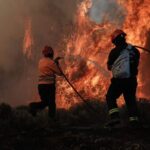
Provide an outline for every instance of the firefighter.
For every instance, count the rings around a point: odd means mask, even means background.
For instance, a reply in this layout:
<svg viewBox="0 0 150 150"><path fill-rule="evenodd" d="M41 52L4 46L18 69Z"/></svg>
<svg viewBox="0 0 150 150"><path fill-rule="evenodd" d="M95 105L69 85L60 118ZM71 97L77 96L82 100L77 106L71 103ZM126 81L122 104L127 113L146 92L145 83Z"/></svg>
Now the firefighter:
<svg viewBox="0 0 150 150"><path fill-rule="evenodd" d="M136 97L137 81L138 67L139 63L140 55L139 51L133 46L127 43L126 40L126 33L123 31L119 29L116 30L115 30L111 37L112 43L116 46L111 51L108 57L107 66L108 70L112 71L112 73L113 77L112 77L110 86L106 95L106 99L110 118L110 122L107 123L106 126L113 127L119 124L120 124L119 111L116 101L120 96L122 94L123 94L128 111L129 115L129 121L132 126L139 124L138 110L137 108Z"/></svg>
<svg viewBox="0 0 150 150"><path fill-rule="evenodd" d="M55 119L56 119L56 111L55 94L56 89L55 85L56 79L56 75L60 75L61 77L61 72L58 67L59 64L58 59L60 58L53 59L54 57L54 52L52 48L48 46L45 46L43 50L42 49L43 58L40 59L38 67L39 73L38 87L38 91L40 96L41 102L36 102L30 103L30 112L31 112L33 116L35 116L37 112L37 110L41 110L48 106L48 113L50 118Z"/></svg>

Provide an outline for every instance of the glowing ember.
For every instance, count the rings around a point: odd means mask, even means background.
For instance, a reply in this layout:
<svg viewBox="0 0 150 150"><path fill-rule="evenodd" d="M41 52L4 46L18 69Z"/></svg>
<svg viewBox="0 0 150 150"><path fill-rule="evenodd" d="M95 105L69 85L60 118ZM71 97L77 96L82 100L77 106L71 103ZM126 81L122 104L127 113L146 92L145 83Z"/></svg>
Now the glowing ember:
<svg viewBox="0 0 150 150"><path fill-rule="evenodd" d="M25 32L24 39L23 48L23 52L27 57L27 58L31 59L32 57L32 48L33 44L32 31L32 27L31 20L29 17L25 22Z"/></svg>

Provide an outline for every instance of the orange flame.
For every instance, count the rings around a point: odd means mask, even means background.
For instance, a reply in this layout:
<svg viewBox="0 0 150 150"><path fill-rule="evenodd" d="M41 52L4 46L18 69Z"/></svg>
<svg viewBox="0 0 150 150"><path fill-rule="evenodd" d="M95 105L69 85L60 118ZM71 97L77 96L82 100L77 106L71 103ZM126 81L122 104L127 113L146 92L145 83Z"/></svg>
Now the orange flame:
<svg viewBox="0 0 150 150"><path fill-rule="evenodd" d="M108 87L108 77L110 77L110 75L106 70L106 53L101 51L101 50L108 49L112 46L111 45L108 41L108 36L111 34L108 32L111 25L110 23L101 24L97 24L91 21L88 16L88 12L92 4L90 0L84 0L79 6L77 11L75 31L73 33L67 44L66 57L65 55L67 68L66 68L65 72L68 77L77 89L82 95L86 99L101 99L105 96L107 87ZM60 101L61 101L59 105L61 107L69 107L78 102L80 101L75 95L74 91L64 82L59 87L61 92L61 88L65 89L66 94L63 97L60 93L59 97ZM64 100L68 102L66 104ZM69 102L69 106L68 105Z"/></svg>
<svg viewBox="0 0 150 150"><path fill-rule="evenodd" d="M145 0L137 1L128 0L123 2L119 3L125 7L127 11L127 15L123 26L124 30L128 33L128 41L136 45L139 45L145 47L146 45L148 32L150 31L150 16L149 18L150 10L150 2L149 0ZM146 97L148 96L144 94L142 90L143 90L145 80L144 82L142 79L142 72L140 72L138 80L139 85L138 96L142 97ZM142 61L141 63L140 70L142 66Z"/></svg>
<svg viewBox="0 0 150 150"><path fill-rule="evenodd" d="M32 27L31 20L29 17L25 22L25 32L23 46L23 52L25 56L26 54L27 58L31 59L32 57L32 50L33 42L32 31Z"/></svg>
<svg viewBox="0 0 150 150"><path fill-rule="evenodd" d="M78 7L74 32L72 34L71 38L68 39L67 45L66 56L65 55L67 68L66 68L65 72L69 78L78 90L86 99L99 99L104 98L109 84L110 74L106 69L106 63L109 51L112 47L110 40L110 35L114 29L118 28L117 23L115 24L105 18L108 14L104 14L103 23L97 24L92 21L88 15L88 13L92 5L92 0L84 0ZM144 0L139 1L127 0L126 1L120 0L116 0L117 5L124 8L126 16L122 25L122 29L127 33L127 41L135 45L145 46L147 39L147 34L150 28L150 16L149 18L150 10L150 0ZM64 92L59 94L60 103L59 106L62 107L69 107L73 104L78 102L77 98L70 87L63 81L61 81L61 86L59 87L59 91L64 91L64 89L66 93L64 96ZM138 79L140 88L144 85L140 77L142 74L141 71ZM138 94L139 96L143 95L142 91L139 90Z"/></svg>

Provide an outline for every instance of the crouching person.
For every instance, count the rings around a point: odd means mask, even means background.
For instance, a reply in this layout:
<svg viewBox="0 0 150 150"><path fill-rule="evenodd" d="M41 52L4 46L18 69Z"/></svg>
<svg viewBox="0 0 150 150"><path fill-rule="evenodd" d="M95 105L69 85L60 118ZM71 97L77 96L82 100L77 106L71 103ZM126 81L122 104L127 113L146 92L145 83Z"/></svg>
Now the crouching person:
<svg viewBox="0 0 150 150"><path fill-rule="evenodd" d="M120 124L119 111L116 101L116 99L120 97L121 94L123 94L126 104L129 114L129 118L130 124L134 126L139 125L139 121L138 114L136 99L137 79L138 69L140 54L138 50L133 46L127 43L126 42L126 33L125 33L121 30L116 30L112 35L112 42L115 46L115 48L111 50L110 54L109 55L107 64L108 70L112 70L113 77L111 80L111 84L108 90L106 97L109 113L111 120L105 125L108 127L113 127L119 124Z"/></svg>
<svg viewBox="0 0 150 150"><path fill-rule="evenodd" d="M39 109L40 110L41 110L48 106L48 113L50 118L55 119L56 115L56 109L55 96L56 88L55 84L56 80L56 75L61 75L61 71L59 69L57 65L59 65L58 59L53 60L54 54L54 52L52 48L48 46L45 46L43 50L42 49L43 58L40 59L38 68L39 72L38 90L40 96L41 102L34 102L30 103L30 111L34 117Z"/></svg>

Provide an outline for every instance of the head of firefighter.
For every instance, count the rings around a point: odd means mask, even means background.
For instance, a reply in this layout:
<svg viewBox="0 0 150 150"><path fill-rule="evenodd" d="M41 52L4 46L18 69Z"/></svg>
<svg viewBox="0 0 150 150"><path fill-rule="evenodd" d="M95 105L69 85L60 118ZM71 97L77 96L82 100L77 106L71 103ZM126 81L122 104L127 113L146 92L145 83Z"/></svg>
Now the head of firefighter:
<svg viewBox="0 0 150 150"><path fill-rule="evenodd" d="M127 35L123 30L117 29L112 33L111 38L112 43L116 46L116 47L121 46L125 44L126 44L126 35Z"/></svg>
<svg viewBox="0 0 150 150"><path fill-rule="evenodd" d="M52 47L48 46L45 46L43 50L42 49L42 53L44 57L48 57L53 59L54 55L54 51Z"/></svg>

